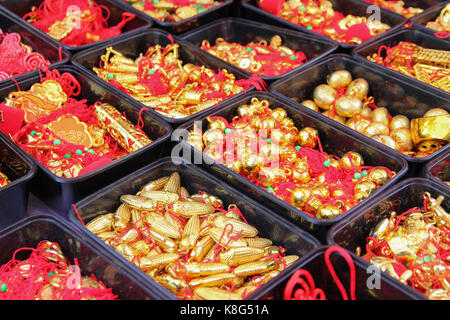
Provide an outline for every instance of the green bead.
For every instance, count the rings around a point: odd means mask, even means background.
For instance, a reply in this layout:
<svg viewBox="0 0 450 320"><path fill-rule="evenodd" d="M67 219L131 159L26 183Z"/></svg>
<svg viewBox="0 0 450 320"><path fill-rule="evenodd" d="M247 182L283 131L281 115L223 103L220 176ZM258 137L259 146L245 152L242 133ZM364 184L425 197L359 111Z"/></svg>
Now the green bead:
<svg viewBox="0 0 450 320"><path fill-rule="evenodd" d="M272 142L271 138L268 138L267 140L268 142Z"/></svg>
<svg viewBox="0 0 450 320"><path fill-rule="evenodd" d="M424 259L425 262L430 262L431 260L432 259L428 256L425 256Z"/></svg>
<svg viewBox="0 0 450 320"><path fill-rule="evenodd" d="M368 174L368 172L364 170L363 172L362 170L362 175L365 176L369 175Z"/></svg>
<svg viewBox="0 0 450 320"><path fill-rule="evenodd" d="M354 178L356 179L360 179L361 177L361 173L357 172L354 174Z"/></svg>
<svg viewBox="0 0 450 320"><path fill-rule="evenodd" d="M4 282L1 286L1 291L4 292L7 290L7 286Z"/></svg>
<svg viewBox="0 0 450 320"><path fill-rule="evenodd" d="M307 9L305 7L301 7L300 10L302 12L303 12Z"/></svg>
<svg viewBox="0 0 450 320"><path fill-rule="evenodd" d="M231 129L229 128L225 128L224 130L224 134L225 133L227 134L231 132Z"/></svg>
<svg viewBox="0 0 450 320"><path fill-rule="evenodd" d="M311 24L310 26L309 24L307 27L308 30L311 30L312 28Z"/></svg>
<svg viewBox="0 0 450 320"><path fill-rule="evenodd" d="M329 160L325 160L327 161L324 161L324 165L325 167L329 167L331 163Z"/></svg>
<svg viewBox="0 0 450 320"><path fill-rule="evenodd" d="M158 0L152 0L155 2L153 3L158 3L160 1Z"/></svg>
<svg viewBox="0 0 450 320"><path fill-rule="evenodd" d="M269 185L268 187L267 185L267 189L268 191L272 191L275 189L271 188L273 187Z"/></svg>
<svg viewBox="0 0 450 320"><path fill-rule="evenodd" d="M291 60L295 60L297 58L295 56L291 56L289 57Z"/></svg>
<svg viewBox="0 0 450 320"><path fill-rule="evenodd" d="M69 159L71 158L71 155L70 154L66 154L63 156Z"/></svg>
<svg viewBox="0 0 450 320"><path fill-rule="evenodd" d="M95 154L95 151L91 149L90 149L86 151L90 153L92 154Z"/></svg>
<svg viewBox="0 0 450 320"><path fill-rule="evenodd" d="M154 74L155 71L151 69L150 70L149 69L147 73L151 75Z"/></svg>
<svg viewBox="0 0 450 320"><path fill-rule="evenodd" d="M251 52L253 50L251 48L247 48L247 52Z"/></svg>
<svg viewBox="0 0 450 320"><path fill-rule="evenodd" d="M114 76L113 74L108 74L107 77L107 79L111 79L115 77Z"/></svg>
<svg viewBox="0 0 450 320"><path fill-rule="evenodd" d="M61 143L62 142L58 139L55 139L53 143L55 144L53 145L60 145Z"/></svg>
<svg viewBox="0 0 450 320"><path fill-rule="evenodd" d="M30 132L31 137L32 136L34 136L38 133L37 132L33 130L33 131Z"/></svg>
<svg viewBox="0 0 450 320"><path fill-rule="evenodd" d="M279 55L283 56L286 56L286 53L283 52Z"/></svg>
<svg viewBox="0 0 450 320"><path fill-rule="evenodd" d="M75 151L76 154L81 155L83 154L82 150L78 149Z"/></svg>
<svg viewBox="0 0 450 320"><path fill-rule="evenodd" d="M56 273L54 272L50 272L48 275L48 277L50 277Z"/></svg>
<svg viewBox="0 0 450 320"><path fill-rule="evenodd" d="M301 149L301 146L296 146L295 148L297 151Z"/></svg>

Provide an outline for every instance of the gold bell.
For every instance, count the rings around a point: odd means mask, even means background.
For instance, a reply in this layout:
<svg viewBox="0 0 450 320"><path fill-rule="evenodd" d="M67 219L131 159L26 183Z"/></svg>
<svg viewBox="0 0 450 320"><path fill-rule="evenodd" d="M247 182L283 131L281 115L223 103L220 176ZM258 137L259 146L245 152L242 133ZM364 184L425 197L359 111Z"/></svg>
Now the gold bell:
<svg viewBox="0 0 450 320"><path fill-rule="evenodd" d="M417 150L424 152L433 152L443 146L450 141L450 114L446 114L448 115L443 115L431 117L417 118L411 120L411 132L412 138Z"/></svg>

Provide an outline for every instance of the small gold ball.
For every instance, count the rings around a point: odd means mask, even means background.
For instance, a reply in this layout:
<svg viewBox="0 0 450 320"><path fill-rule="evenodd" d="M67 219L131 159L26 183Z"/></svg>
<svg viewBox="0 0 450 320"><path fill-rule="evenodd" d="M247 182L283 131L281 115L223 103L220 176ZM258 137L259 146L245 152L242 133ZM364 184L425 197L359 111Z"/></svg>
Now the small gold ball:
<svg viewBox="0 0 450 320"><path fill-rule="evenodd" d="M316 105L314 101L310 100L305 100L301 102L302 105L314 111L318 112L319 110L318 106Z"/></svg>
<svg viewBox="0 0 450 320"><path fill-rule="evenodd" d="M441 108L434 108L429 110L422 116L425 117L430 117L444 115L448 114L448 113L445 109Z"/></svg>
<svg viewBox="0 0 450 320"><path fill-rule="evenodd" d="M372 112L372 109L371 108L367 106L363 106L363 108L361 112L360 113L361 116L366 117L368 118Z"/></svg>
<svg viewBox="0 0 450 320"><path fill-rule="evenodd" d="M212 128L214 129L209 129L203 133L203 141L205 145L207 145L213 142L218 142L223 141L224 137L224 134L222 130L217 128Z"/></svg>
<svg viewBox="0 0 450 320"><path fill-rule="evenodd" d="M271 129L275 128L276 124L276 122L273 118L267 117L266 117L262 120L261 127L263 129Z"/></svg>
<svg viewBox="0 0 450 320"><path fill-rule="evenodd" d="M350 119L346 122L346 126L358 132L363 133L368 126L370 125L371 121L367 119L358 117L356 118L357 120L356 121L352 118Z"/></svg>
<svg viewBox="0 0 450 320"><path fill-rule="evenodd" d="M358 201L360 201L368 197L377 189L377 185L373 182L372 181L364 180L365 181L358 182L354 187L354 195L355 193L354 199Z"/></svg>
<svg viewBox="0 0 450 320"><path fill-rule="evenodd" d="M369 90L369 85L367 81L365 79L361 78L357 78L350 83L346 90L346 94L352 96L356 97L360 100L362 101L363 99L367 97Z"/></svg>
<svg viewBox="0 0 450 320"><path fill-rule="evenodd" d="M384 184L390 179L389 174L386 169L380 168L374 168L369 172L368 177L368 179L372 182L379 186L383 185Z"/></svg>
<svg viewBox="0 0 450 320"><path fill-rule="evenodd" d="M319 135L317 130L311 127L306 127L301 130L300 131L297 137L298 142L302 147L306 147L313 148L316 146Z"/></svg>
<svg viewBox="0 0 450 320"><path fill-rule="evenodd" d="M346 119L343 117L337 114L335 113L337 112L331 113L330 110L327 110L321 113L326 116L328 116L327 117L336 121L340 123L345 124Z"/></svg>
<svg viewBox="0 0 450 320"><path fill-rule="evenodd" d="M338 89L346 87L351 83L352 79L352 75L348 71L344 70L338 70L329 75L327 81L328 85L335 89Z"/></svg>
<svg viewBox="0 0 450 320"><path fill-rule="evenodd" d="M396 149L399 151L408 151L412 150L414 146L412 138L410 129L408 128L400 128L393 130L390 135L396 143Z"/></svg>
<svg viewBox="0 0 450 320"><path fill-rule="evenodd" d="M335 188L332 192L332 196L336 198L337 197L343 196L345 195L345 191L341 188Z"/></svg>
<svg viewBox="0 0 450 320"><path fill-rule="evenodd" d="M397 145L394 139L391 137L387 135L380 134L376 134L372 136L371 137L371 138L393 149L396 149L397 151Z"/></svg>
<svg viewBox="0 0 450 320"><path fill-rule="evenodd" d="M327 220L335 218L341 214L341 210L336 206L331 204L324 204L320 206L317 211L317 217L320 219L325 219Z"/></svg>
<svg viewBox="0 0 450 320"><path fill-rule="evenodd" d="M303 207L310 196L311 195L311 191L308 188L304 187L297 187L292 193L291 200L294 205L299 207Z"/></svg>
<svg viewBox="0 0 450 320"><path fill-rule="evenodd" d="M314 90L313 95L313 99L317 106L322 109L327 110L331 108L332 103L333 103L336 96L336 90L328 85L324 84L322 84L317 86Z"/></svg>
<svg viewBox="0 0 450 320"><path fill-rule="evenodd" d="M280 121L286 117L287 117L287 111L285 109L278 107L271 111L272 115L272 116L276 121Z"/></svg>
<svg viewBox="0 0 450 320"><path fill-rule="evenodd" d="M328 188L324 186L319 186L314 188L313 188L311 192L313 195L317 195L324 199L326 199L330 197L330 192Z"/></svg>
<svg viewBox="0 0 450 320"><path fill-rule="evenodd" d="M340 162L341 166L346 168L359 167L364 165L364 161L362 156L358 153L353 151L349 151L341 157Z"/></svg>
<svg viewBox="0 0 450 320"><path fill-rule="evenodd" d="M219 129L223 130L227 127L227 123L223 120L225 119L217 119L211 120L210 117L207 117L207 119L209 123L209 128L212 129Z"/></svg>
<svg viewBox="0 0 450 320"><path fill-rule="evenodd" d="M371 137L378 134L385 135L389 135L389 129L384 123L378 122L373 121L365 128L363 133L368 136Z"/></svg>
<svg viewBox="0 0 450 320"><path fill-rule="evenodd" d="M387 109L383 107L381 107L373 110L370 116L374 122L378 122L382 123L386 125L386 128L389 124L389 113Z"/></svg>

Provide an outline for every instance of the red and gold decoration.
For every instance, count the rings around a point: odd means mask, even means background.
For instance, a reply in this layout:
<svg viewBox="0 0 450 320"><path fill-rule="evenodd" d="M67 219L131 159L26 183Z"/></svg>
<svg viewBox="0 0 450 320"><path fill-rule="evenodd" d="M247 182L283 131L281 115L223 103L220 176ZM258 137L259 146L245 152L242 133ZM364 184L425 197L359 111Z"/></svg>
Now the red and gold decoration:
<svg viewBox="0 0 450 320"><path fill-rule="evenodd" d="M261 9L268 11L280 18L308 29L309 30L326 36L341 43L350 45L359 44L390 29L390 26L377 20L370 20L363 16L354 16L350 14L346 15L334 9L331 2L327 0L320 1L314 0L290 0L286 1L280 0L263 0L258 3Z"/></svg>
<svg viewBox="0 0 450 320"><path fill-rule="evenodd" d="M450 261L449 257L450 239L450 216L441 205L444 200L444 196L432 197L427 191L424 195L424 202L422 208L414 207L402 213L392 212L390 217L382 219L372 231L366 242L366 251L363 258L398 280L412 287L432 300L450 300Z"/></svg>
<svg viewBox="0 0 450 320"><path fill-rule="evenodd" d="M416 7L418 8L411 6L406 6L406 5L405 1L395 0L363 0L372 3L388 10L392 11L405 17L409 19L410 18L424 11L423 10L423 9Z"/></svg>
<svg viewBox="0 0 450 320"><path fill-rule="evenodd" d="M177 119L184 118L214 106L228 98L249 88L252 84L252 80L236 80L234 75L224 69L217 72L207 67L183 62L179 57L178 50L180 46L176 43L165 46L156 45L149 47L145 54L141 54L136 60L132 60L110 47L106 49L106 53L101 56L100 66L92 69L101 78L129 95L143 104L154 109L164 116Z"/></svg>
<svg viewBox="0 0 450 320"><path fill-rule="evenodd" d="M53 38L66 45L75 47L96 42L114 37L120 35L124 27L127 23L135 18L134 14L126 12L122 13L122 19L116 26L110 26L108 22L110 14L110 10L108 7L99 5L93 0L45 0L37 7L33 7L31 12L29 12L23 16L25 20L46 33Z"/></svg>
<svg viewBox="0 0 450 320"><path fill-rule="evenodd" d="M380 46L377 53L367 57L367 59L416 79L450 93L450 52L445 50L431 49L425 48L410 42L403 42L403 41L392 47Z"/></svg>
<svg viewBox="0 0 450 320"><path fill-rule="evenodd" d="M249 72L259 74L257 75L271 77L281 75L302 65L307 61L306 55L301 51L295 51L287 47L282 45L282 38L278 35L274 35L268 44L264 39L258 42L251 42L245 45L237 43L230 43L221 38L217 38L213 46L206 40L202 41L201 48L211 54L236 66Z"/></svg>
<svg viewBox="0 0 450 320"><path fill-rule="evenodd" d="M323 152L318 131L311 127L297 128L285 109L278 107L270 109L268 101L253 98L250 104L240 106L235 117L229 122L221 117L210 117L208 129L204 132L195 126L190 132L187 142L210 157L286 202L319 219L332 219L344 213L368 197L396 174L387 168L365 165L363 157L357 151L349 151L340 157Z"/></svg>
<svg viewBox="0 0 450 320"><path fill-rule="evenodd" d="M433 21L427 22L425 26L428 28L435 30L439 32L450 32L450 3L448 3L440 12L437 18Z"/></svg>
<svg viewBox="0 0 450 320"><path fill-rule="evenodd" d="M294 255L286 255L285 249L272 243L271 239L258 236L258 229L248 223L244 215L235 204L229 204L226 209L222 200L214 195L201 191L191 195L181 184L181 178L178 172L150 181L136 194L125 194L120 197L121 205L113 212L99 215L85 225L85 227L160 284L168 289L180 299L209 300L243 300L265 283L275 277L300 257Z"/></svg>
<svg viewBox="0 0 450 320"><path fill-rule="evenodd" d="M200 14L223 3L222 1L206 0L142 0L123 0L130 4L135 8L141 11L160 21L167 22L176 22L190 18Z"/></svg>
<svg viewBox="0 0 450 320"><path fill-rule="evenodd" d="M40 83L34 83L28 91L11 92L3 104L16 109L24 110L24 125L12 137L13 141L59 177L73 178L91 171L107 164L118 158L142 148L152 142L139 126L135 126L113 106L106 103L97 102L90 106L86 104L86 100L78 100L74 98L80 94L80 83L69 73L60 74L56 69L45 74Z"/></svg>
<svg viewBox="0 0 450 320"><path fill-rule="evenodd" d="M0 28L0 81L41 68L44 69L49 67L50 62L43 57L40 53L34 51L30 46L23 43L19 34L17 33L4 33Z"/></svg>
<svg viewBox="0 0 450 320"><path fill-rule="evenodd" d="M10 182L9 178L5 174L0 171L0 188L5 186L10 183Z"/></svg>
<svg viewBox="0 0 450 320"><path fill-rule="evenodd" d="M38 244L36 248L21 248L15 251L12 259L5 264L0 269L0 300L114 300L118 297L113 294L111 289L107 287L93 276L85 276L81 275L77 260L74 261L75 265L71 265L70 261L65 257L58 243L44 240ZM27 251L32 251L27 259L21 260L17 259L15 255L22 254Z"/></svg>
<svg viewBox="0 0 450 320"><path fill-rule="evenodd" d="M386 108L376 106L373 96L369 96L369 84L364 78L353 79L351 73L345 70L339 70L327 75L327 83L319 84L314 90L312 99L300 102L305 106L347 126L352 129L364 134L381 143L412 157L425 157L440 149L450 141L450 116L444 108L433 108L426 112L422 118L410 119L402 114L392 116Z"/></svg>

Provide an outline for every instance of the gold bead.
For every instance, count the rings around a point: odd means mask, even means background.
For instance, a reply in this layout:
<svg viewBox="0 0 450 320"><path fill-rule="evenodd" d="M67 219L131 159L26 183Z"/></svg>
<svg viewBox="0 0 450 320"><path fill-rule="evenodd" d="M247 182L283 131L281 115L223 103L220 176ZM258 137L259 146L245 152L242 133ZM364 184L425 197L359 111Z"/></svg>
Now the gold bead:
<svg viewBox="0 0 450 320"><path fill-rule="evenodd" d="M371 181L366 180L358 182L354 187L354 189L355 197L354 195L355 200L360 201L368 197L377 189L377 185L373 182Z"/></svg>
<svg viewBox="0 0 450 320"><path fill-rule="evenodd" d="M211 128L213 129L209 129L203 133L203 141L206 146L211 143L214 142L223 142L224 138L224 134L222 130L218 128Z"/></svg>
<svg viewBox="0 0 450 320"><path fill-rule="evenodd" d="M336 90L330 86L325 84L321 84L314 89L313 95L313 99L317 106L322 109L327 110L329 110L336 96Z"/></svg>
<svg viewBox="0 0 450 320"><path fill-rule="evenodd" d="M443 115L447 115L448 113L445 109L441 108L434 108L429 110L422 116L425 117L430 117Z"/></svg>
<svg viewBox="0 0 450 320"><path fill-rule="evenodd" d="M364 161L362 156L358 153L357 152L349 151L341 157L340 162L341 166L346 168L359 167L364 165Z"/></svg>
<svg viewBox="0 0 450 320"><path fill-rule="evenodd" d="M325 205L321 205L317 211L317 217L320 219L331 219L335 218L341 214L341 212L339 208L338 207L331 204L323 204Z"/></svg>
<svg viewBox="0 0 450 320"><path fill-rule="evenodd" d="M329 118L330 118L342 124L345 124L346 119L343 117L337 114L336 112L332 113L331 114L330 110L325 110L327 111L322 112L322 114Z"/></svg>
<svg viewBox="0 0 450 320"><path fill-rule="evenodd" d="M410 129L408 128L402 127L404 128L399 128L392 131L390 135L396 143L396 149L399 151L408 151L412 150L414 146L413 143Z"/></svg>
<svg viewBox="0 0 450 320"><path fill-rule="evenodd" d="M338 89L346 87L351 83L352 79L352 75L348 71L344 70L339 70L334 72L328 76L327 81L328 85L335 89Z"/></svg>
<svg viewBox="0 0 450 320"><path fill-rule="evenodd" d="M277 107L271 111L272 115L272 116L276 121L280 121L286 117L287 117L287 113L285 109Z"/></svg>
<svg viewBox="0 0 450 320"><path fill-rule="evenodd" d="M352 96L356 97L361 100L362 100L367 97L367 96L369 89L369 85L367 81L365 79L361 78L357 78L350 83L346 90L346 94Z"/></svg>
<svg viewBox="0 0 450 320"><path fill-rule="evenodd" d="M361 112L363 107L361 100L356 97L348 96L342 96L336 100L335 106L336 112L339 115L343 117L354 117L352 116Z"/></svg>
<svg viewBox="0 0 450 320"><path fill-rule="evenodd" d="M359 117L358 116L356 121L352 118L348 120L345 124L346 124L346 126L358 132L363 133L367 127L371 124L371 121L365 118Z"/></svg>
<svg viewBox="0 0 450 320"><path fill-rule="evenodd" d="M400 128L410 128L410 121L406 116L402 115L397 115L393 117L392 117L391 121L389 125L390 129L393 130Z"/></svg>
<svg viewBox="0 0 450 320"><path fill-rule="evenodd" d="M378 122L382 123L386 125L386 128L389 124L389 113L387 109L383 107L381 107L373 110L370 116L374 122Z"/></svg>
<svg viewBox="0 0 450 320"><path fill-rule="evenodd" d="M325 199L329 198L330 194L330 193L329 189L325 186L320 186L313 188L311 192L312 195L317 195L324 199Z"/></svg>
<svg viewBox="0 0 450 320"><path fill-rule="evenodd" d="M378 122L373 121L366 127L363 133L368 136L371 137L378 134L385 135L389 135L389 128L384 123Z"/></svg>
<svg viewBox="0 0 450 320"><path fill-rule="evenodd" d="M319 110L318 106L316 105L314 101L310 100L305 100L301 102L302 105L314 111L318 112Z"/></svg>
<svg viewBox="0 0 450 320"><path fill-rule="evenodd" d="M306 203L311 194L311 192L309 188L305 187L298 187L293 191L291 196L291 200L294 205L299 207L303 207Z"/></svg>
<svg viewBox="0 0 450 320"><path fill-rule="evenodd" d="M393 149L397 149L398 148L396 143L395 140L391 137L387 135L380 134L376 134L372 136L371 137L371 138Z"/></svg>
<svg viewBox="0 0 450 320"><path fill-rule="evenodd" d="M369 171L368 178L372 183L373 181L376 185L380 186L384 184L390 179L389 174L387 170L383 168L373 168L370 172Z"/></svg>
<svg viewBox="0 0 450 320"><path fill-rule="evenodd" d="M317 130L311 127L306 127L301 130L300 131L297 138L298 143L303 147L306 147L313 148L316 146L319 135Z"/></svg>

